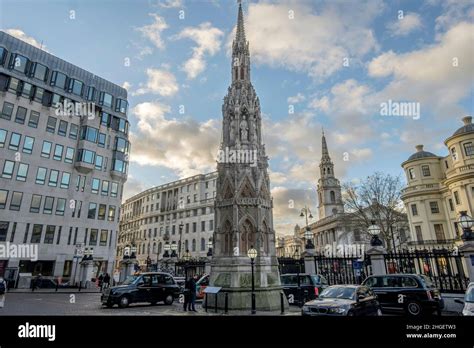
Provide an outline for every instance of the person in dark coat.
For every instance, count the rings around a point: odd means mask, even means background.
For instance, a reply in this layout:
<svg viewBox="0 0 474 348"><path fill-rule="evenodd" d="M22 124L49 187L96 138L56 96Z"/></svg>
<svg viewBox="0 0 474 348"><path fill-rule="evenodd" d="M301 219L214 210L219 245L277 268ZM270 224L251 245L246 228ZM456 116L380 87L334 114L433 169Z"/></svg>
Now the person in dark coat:
<svg viewBox="0 0 474 348"><path fill-rule="evenodd" d="M190 284L191 278L187 278L189 279L186 279L184 289L184 299L183 310L186 311L190 301Z"/></svg>
<svg viewBox="0 0 474 348"><path fill-rule="evenodd" d="M193 310L191 311L197 312L196 308L195 310L196 292L196 284L197 280L195 275L194 277L191 277L189 282L190 296L188 308L189 311Z"/></svg>
<svg viewBox="0 0 474 348"><path fill-rule="evenodd" d="M108 288L110 285L110 279L111 279L109 274L107 273L106 273L103 279L104 288Z"/></svg>

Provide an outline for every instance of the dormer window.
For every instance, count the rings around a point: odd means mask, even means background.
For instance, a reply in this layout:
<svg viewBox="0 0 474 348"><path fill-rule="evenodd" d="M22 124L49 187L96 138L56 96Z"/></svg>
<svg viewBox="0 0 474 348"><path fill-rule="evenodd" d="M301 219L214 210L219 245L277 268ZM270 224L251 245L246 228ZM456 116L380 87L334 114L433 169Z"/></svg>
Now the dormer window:
<svg viewBox="0 0 474 348"><path fill-rule="evenodd" d="M430 167L427 165L423 165L422 168L422 173L424 177L428 177L431 176L430 171Z"/></svg>
<svg viewBox="0 0 474 348"><path fill-rule="evenodd" d="M409 168L408 171L409 179L414 180L416 178L415 173L415 172L414 168Z"/></svg>
<svg viewBox="0 0 474 348"><path fill-rule="evenodd" d="M463 145L464 147L466 157L467 156L473 156L474 154L474 149L473 144L472 142L468 142Z"/></svg>

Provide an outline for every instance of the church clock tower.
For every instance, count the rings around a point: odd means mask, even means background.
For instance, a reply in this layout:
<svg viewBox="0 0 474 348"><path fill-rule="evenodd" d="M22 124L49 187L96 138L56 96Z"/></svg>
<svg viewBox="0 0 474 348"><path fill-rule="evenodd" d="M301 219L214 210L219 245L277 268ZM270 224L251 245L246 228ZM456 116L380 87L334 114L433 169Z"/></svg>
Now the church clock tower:
<svg viewBox="0 0 474 348"><path fill-rule="evenodd" d="M262 140L262 128L260 102L251 82L249 43L246 41L242 6L239 2L236 35L232 46L231 83L222 107L223 121L223 128L220 152L232 154L218 160L217 167L218 174L216 191L215 212L216 227L213 237L213 256L211 264L210 285L223 288L220 292L228 292L228 310L250 309L252 280L251 262L246 252L252 247L257 250L254 272L256 300L256 309L261 310L278 310L280 306L280 294L281 290L276 252L275 237L272 212L273 203L270 193L270 182L268 172L268 160ZM218 308L224 308L224 296L218 296ZM214 306L214 300L210 299L209 306Z"/></svg>
<svg viewBox="0 0 474 348"><path fill-rule="evenodd" d="M318 182L318 200L319 220L329 216L344 212L344 207L343 207L340 183L334 174L334 165L330 157L325 136L323 131L322 138L322 156L320 164L320 178Z"/></svg>

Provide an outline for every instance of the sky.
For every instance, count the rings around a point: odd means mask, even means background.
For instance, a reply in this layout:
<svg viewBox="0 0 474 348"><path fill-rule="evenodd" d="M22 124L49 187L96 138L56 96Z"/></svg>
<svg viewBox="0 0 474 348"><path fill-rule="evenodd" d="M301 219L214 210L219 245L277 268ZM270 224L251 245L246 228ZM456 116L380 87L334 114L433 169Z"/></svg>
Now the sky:
<svg viewBox="0 0 474 348"><path fill-rule="evenodd" d="M359 181L377 171L404 176L400 164L415 152L415 145L424 144L426 150L442 156L448 155L443 141L462 125L461 117L474 114L474 2L465 0L387 1L243 0L246 36L250 43L252 82L261 101L264 141L270 161L270 175L274 208L274 228L278 234L290 234L295 223L304 224L298 213L307 204L317 219L317 200L316 191L321 153L321 133L324 128L336 175L342 182ZM222 102L230 82L230 46L235 33L238 3L231 0L0 0L0 29L128 89L130 107L127 115L131 123L131 161L124 199L149 188L192 175L215 171L218 144L221 136ZM381 108L390 101L411 103L414 107L409 115L386 115Z"/></svg>

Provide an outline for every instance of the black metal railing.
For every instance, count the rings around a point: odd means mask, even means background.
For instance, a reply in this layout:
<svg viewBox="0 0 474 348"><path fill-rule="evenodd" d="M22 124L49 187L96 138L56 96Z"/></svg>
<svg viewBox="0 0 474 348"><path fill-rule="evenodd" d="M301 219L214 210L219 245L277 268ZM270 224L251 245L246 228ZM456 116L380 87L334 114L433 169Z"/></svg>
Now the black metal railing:
<svg viewBox="0 0 474 348"><path fill-rule="evenodd" d="M464 264L462 253L445 249L434 249L421 249L403 250L396 253L390 253L385 255L385 266L387 274L400 273L405 273L420 274L429 277L436 287L442 292L464 293L469 282L467 269Z"/></svg>

